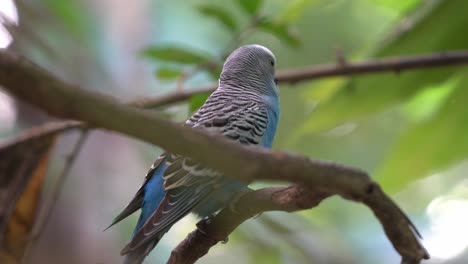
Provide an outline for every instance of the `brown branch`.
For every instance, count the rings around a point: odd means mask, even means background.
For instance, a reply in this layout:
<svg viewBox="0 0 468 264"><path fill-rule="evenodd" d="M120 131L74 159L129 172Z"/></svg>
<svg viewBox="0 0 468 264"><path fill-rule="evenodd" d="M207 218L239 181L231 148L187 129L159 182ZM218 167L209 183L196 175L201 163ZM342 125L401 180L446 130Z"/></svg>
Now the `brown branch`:
<svg viewBox="0 0 468 264"><path fill-rule="evenodd" d="M291 84L323 78L356 75L361 75L382 72L394 72L399 73L406 70L412 70L468 64L468 50L462 50L460 51L454 51L413 56L388 58L371 60L353 63L341 63L324 65L320 65L291 70L279 71L276 76L280 84ZM185 100L197 94L212 92L216 89L217 85L214 84L196 88L190 90L171 93L162 97L148 98L144 99L139 104L137 99L133 104L137 105L141 104L145 108L153 108L162 106Z"/></svg>
<svg viewBox="0 0 468 264"><path fill-rule="evenodd" d="M414 227L404 214L381 190L364 171L358 169L324 161L311 160L305 157L284 152L276 152L252 147L248 148L219 136L208 134L198 130L188 128L161 118L149 112L139 110L127 105L122 104L110 97L65 83L44 70L25 59L6 51L0 51L0 84L14 95L52 114L63 118L83 121L94 127L107 129L123 133L160 146L170 152L192 157L199 162L217 170L223 171L226 176L249 182L258 179L267 179L294 182L328 194L336 194L355 201L361 201L371 208L381 222L389 239L405 261L418 262L428 256L414 234Z"/></svg>
<svg viewBox="0 0 468 264"><path fill-rule="evenodd" d="M278 72L277 77L280 82L293 84L298 82L320 78L331 77L354 75L359 75L383 72L392 72L399 73L406 70L415 70L431 68L468 64L468 50L462 50L458 51L451 51L439 53L434 53L422 55L401 57L394 57L379 59L364 61L363 62L338 64L322 65L300 69Z"/></svg>
<svg viewBox="0 0 468 264"><path fill-rule="evenodd" d="M184 264L193 263L206 254L210 248L219 242L225 240L240 224L258 214L269 211L280 211L291 212L313 208L330 195L324 192L318 191L312 191L299 185L293 185L288 187L278 187L262 189L250 192L242 196L235 204L235 211L228 209L224 209L214 217L206 221L204 220L200 221L196 230L192 232L173 250L167 264Z"/></svg>
<svg viewBox="0 0 468 264"><path fill-rule="evenodd" d="M221 241L225 241L229 234L233 232L240 224L258 214L269 211L279 211L292 212L312 208L319 205L320 202L333 194L317 189L312 189L299 185L294 185L287 187L266 188L248 193L240 198L235 205L235 211L228 209L224 209L214 217L198 222L196 230L192 232L173 250L167 264L189 264L194 263L200 258L208 253L209 249ZM381 223L387 235L390 239L398 252L405 252L402 263L419 263L421 257L426 258L429 256L425 249L419 246L415 243L410 243L414 238L412 233L398 231L406 228L410 222L402 211L376 186L376 185L368 190L369 195L365 197L363 202L371 208Z"/></svg>

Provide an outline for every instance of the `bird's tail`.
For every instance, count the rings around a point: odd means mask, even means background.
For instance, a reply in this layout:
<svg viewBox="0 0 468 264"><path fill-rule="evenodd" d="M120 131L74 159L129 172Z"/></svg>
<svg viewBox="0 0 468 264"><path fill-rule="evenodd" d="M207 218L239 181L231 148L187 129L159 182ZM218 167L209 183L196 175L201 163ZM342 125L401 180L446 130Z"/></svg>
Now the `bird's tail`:
<svg viewBox="0 0 468 264"><path fill-rule="evenodd" d="M161 237L157 239L154 241L152 241L146 245L143 245L133 250L123 253L125 256L123 263L124 264L142 264L145 258L157 244L162 237L161 235Z"/></svg>
<svg viewBox="0 0 468 264"><path fill-rule="evenodd" d="M139 264L143 263L144 259L159 242L165 234L171 228L169 227L158 234L154 239L149 242L145 244L143 244L135 248L131 248L130 245L128 245L122 249L121 254L125 256L123 264Z"/></svg>

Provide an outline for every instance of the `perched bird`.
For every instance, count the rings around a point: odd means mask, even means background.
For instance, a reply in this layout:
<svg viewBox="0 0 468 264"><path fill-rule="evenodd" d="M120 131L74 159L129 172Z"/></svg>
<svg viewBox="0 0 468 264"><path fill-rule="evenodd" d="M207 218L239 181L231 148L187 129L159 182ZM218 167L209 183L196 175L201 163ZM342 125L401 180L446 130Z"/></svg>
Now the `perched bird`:
<svg viewBox="0 0 468 264"><path fill-rule="evenodd" d="M164 234L179 220L192 211L202 217L211 216L221 209L227 206L241 193L247 189L247 185L242 182L226 177L220 172L203 166L197 163L190 158L165 152L156 161L149 170L144 183L128 206L114 220L112 225L120 221L137 210L141 208L141 213L131 240L120 253L126 256L124 263L142 263L144 259L157 244ZM259 145L270 149L275 135L280 111L279 106L279 92L277 82L275 78L275 57L269 49L259 45L243 46L232 52L225 62L219 80L219 86L209 97L203 106L185 122L187 126L221 134L244 145Z"/></svg>

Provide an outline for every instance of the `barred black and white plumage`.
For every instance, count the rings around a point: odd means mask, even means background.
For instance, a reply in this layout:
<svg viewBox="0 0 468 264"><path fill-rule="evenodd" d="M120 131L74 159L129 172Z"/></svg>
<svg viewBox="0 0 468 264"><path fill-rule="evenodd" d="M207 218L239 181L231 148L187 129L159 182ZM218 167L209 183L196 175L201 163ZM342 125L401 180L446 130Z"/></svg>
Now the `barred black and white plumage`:
<svg viewBox="0 0 468 264"><path fill-rule="evenodd" d="M197 163L190 158L169 153L165 153L151 169L142 188L138 191L135 197L114 223L119 221L141 206L142 212L132 239L122 251L122 255L127 255L126 263L141 263L146 255L151 251L173 224L190 212L194 212L202 216L208 216L225 207L236 194L246 188L246 184L236 180L224 177L220 172ZM260 145L266 147L271 147L276 130L279 114L278 90L274 76L275 57L267 48L257 45L242 46L232 53L225 62L219 81L219 88L212 93L203 106L186 121L185 125L223 135L242 144L249 145Z"/></svg>

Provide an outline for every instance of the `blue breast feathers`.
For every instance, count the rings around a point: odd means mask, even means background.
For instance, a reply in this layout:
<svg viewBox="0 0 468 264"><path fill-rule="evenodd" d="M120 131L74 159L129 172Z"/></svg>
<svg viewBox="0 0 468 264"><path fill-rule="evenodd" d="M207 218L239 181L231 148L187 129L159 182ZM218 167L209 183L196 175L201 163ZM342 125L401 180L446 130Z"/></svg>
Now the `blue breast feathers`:
<svg viewBox="0 0 468 264"><path fill-rule="evenodd" d="M276 132L279 119L280 111L279 100L278 96L274 95L270 95L266 96L262 96L267 105L268 113L267 127L263 138L262 145L263 146L269 148L271 148Z"/></svg>

